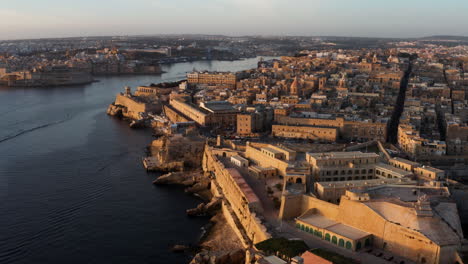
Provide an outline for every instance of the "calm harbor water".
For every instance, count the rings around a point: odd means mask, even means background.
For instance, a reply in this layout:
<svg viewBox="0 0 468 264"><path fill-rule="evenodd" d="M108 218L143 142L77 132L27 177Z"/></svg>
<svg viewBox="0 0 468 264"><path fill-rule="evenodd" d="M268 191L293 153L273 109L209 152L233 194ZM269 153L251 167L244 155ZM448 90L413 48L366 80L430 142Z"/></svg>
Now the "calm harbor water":
<svg viewBox="0 0 468 264"><path fill-rule="evenodd" d="M169 247L175 243L195 243L200 235L202 226L206 223L207 219L186 217L185 210L196 206L200 201L174 187L157 187L150 184L155 177L142 170L141 161L145 147L152 140L150 130L131 130L125 122L109 117L105 113L107 107L112 101L116 93L121 92L126 85L133 87L166 81L176 81L185 77L186 72L193 70L227 70L234 71L256 67L257 58L242 61L226 62L219 61L182 63L163 66L166 73L156 76L101 77L99 82L84 86L43 88L0 88L0 263L187 263L188 257L169 252Z"/></svg>

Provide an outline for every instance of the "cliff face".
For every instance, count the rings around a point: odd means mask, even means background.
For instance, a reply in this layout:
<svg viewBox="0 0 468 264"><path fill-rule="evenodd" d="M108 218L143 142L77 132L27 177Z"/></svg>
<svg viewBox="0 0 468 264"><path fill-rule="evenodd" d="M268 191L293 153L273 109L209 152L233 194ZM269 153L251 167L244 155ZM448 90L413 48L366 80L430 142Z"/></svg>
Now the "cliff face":
<svg viewBox="0 0 468 264"><path fill-rule="evenodd" d="M190 168L199 168L203 157L203 153L205 144L205 140L198 136L189 136L176 135L172 136L164 136L158 139L153 141L151 145L151 152L152 156L156 157L161 164L179 161L183 161L185 167Z"/></svg>
<svg viewBox="0 0 468 264"><path fill-rule="evenodd" d="M107 114L112 116L116 116L120 118L124 116L123 115L124 109L126 112L126 109L124 107L115 105L116 104L110 104L107 110Z"/></svg>
<svg viewBox="0 0 468 264"><path fill-rule="evenodd" d="M210 220L213 225L203 242L201 243L202 251L196 255L190 263L195 264L213 263L218 264L244 264L245 263L246 252L237 236L220 211L214 216Z"/></svg>

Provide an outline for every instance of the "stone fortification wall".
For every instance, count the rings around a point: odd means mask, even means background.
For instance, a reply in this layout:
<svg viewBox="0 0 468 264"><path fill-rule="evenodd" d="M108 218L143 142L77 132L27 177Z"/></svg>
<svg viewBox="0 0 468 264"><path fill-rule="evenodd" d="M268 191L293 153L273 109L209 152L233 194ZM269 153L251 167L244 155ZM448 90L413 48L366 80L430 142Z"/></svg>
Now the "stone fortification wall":
<svg viewBox="0 0 468 264"><path fill-rule="evenodd" d="M121 94L118 94L116 97L115 104L117 105L121 105L126 107L130 110L128 111L141 112L145 112L146 110L146 104L141 102L137 102L137 101L129 97L125 96Z"/></svg>
<svg viewBox="0 0 468 264"><path fill-rule="evenodd" d="M312 196L299 194L288 194L282 196L282 201L279 216L281 219L290 220L300 216L302 214L308 210L313 208L317 210L318 213L331 219L335 221L338 217L339 211L339 205L332 204L321 200Z"/></svg>
<svg viewBox="0 0 468 264"><path fill-rule="evenodd" d="M212 152L212 148L207 146L205 149L203 160L203 168L205 172L210 173L214 176L215 179L212 185L220 187L212 194L217 195L221 195L225 198L223 213L227 219L233 219L228 221L234 229L248 237L250 243L257 243L265 240L271 237L266 228L256 214L255 211L256 206L249 205L247 198L241 189L221 162L217 159L215 154Z"/></svg>
<svg viewBox="0 0 468 264"><path fill-rule="evenodd" d="M121 94L116 95L116 99L114 104L119 106L123 106L126 110L123 111L123 115L126 117L134 119L140 119L139 114L140 113L144 113L144 112L153 110L155 109L148 109L147 105L145 103L136 101L135 99L125 96Z"/></svg>
<svg viewBox="0 0 468 264"><path fill-rule="evenodd" d="M175 135L169 137L165 136L153 141L151 145L151 149L152 155L156 157L161 164L178 161L183 161L186 167L199 168L203 157L203 152L205 145L205 141L201 138L197 136L191 136L185 137L181 135Z"/></svg>
<svg viewBox="0 0 468 264"><path fill-rule="evenodd" d="M364 203L350 200L343 196L339 206L329 203L308 195L284 195L282 198L282 204L280 210L280 218L287 220L294 219L310 209L317 213L337 222L353 227L372 234L373 236L372 243L374 247L388 251L392 253L412 260L416 262L433 263L453 263L453 259L458 245L448 242L441 242L449 244L443 245L439 245L433 241L425 234L407 227L403 223L405 219L412 218L416 219L416 216L409 213L407 209L398 205L387 203L383 204L392 214L401 215L401 223L389 221ZM441 228L437 225L443 225L442 221L435 219L429 219L434 228ZM435 239L444 239L435 237Z"/></svg>

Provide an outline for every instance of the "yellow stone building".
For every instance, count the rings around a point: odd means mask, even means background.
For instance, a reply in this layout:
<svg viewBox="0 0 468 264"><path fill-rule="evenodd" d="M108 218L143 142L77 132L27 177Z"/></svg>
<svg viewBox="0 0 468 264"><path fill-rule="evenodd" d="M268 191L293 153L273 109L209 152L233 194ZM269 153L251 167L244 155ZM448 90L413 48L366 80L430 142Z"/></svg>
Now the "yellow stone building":
<svg viewBox="0 0 468 264"><path fill-rule="evenodd" d="M298 229L343 248L356 251L371 247L383 250L393 255L405 258L418 263L432 263L436 264L455 263L460 257L459 253L462 249L464 239L456 204L442 198L449 192L443 189L433 192L435 196L422 196L412 195L412 189L404 187L384 187L370 192L356 191L348 191L342 196L338 205L321 200L309 195L285 194L282 198L282 204L280 210L280 218L286 220L294 220ZM382 194L390 192L399 194L402 199L388 198L382 198ZM430 201L434 199L440 201L436 204L432 205Z"/></svg>
<svg viewBox="0 0 468 264"><path fill-rule="evenodd" d="M338 132L337 128L333 128L310 126L302 126L280 125L272 125L272 136L280 137L285 138L295 138L315 140L321 141L334 142L338 139Z"/></svg>
<svg viewBox="0 0 468 264"><path fill-rule="evenodd" d="M229 72L193 72L187 74L187 78L188 84L196 85L198 84L218 86L221 86L233 89L236 87L237 79L236 74Z"/></svg>

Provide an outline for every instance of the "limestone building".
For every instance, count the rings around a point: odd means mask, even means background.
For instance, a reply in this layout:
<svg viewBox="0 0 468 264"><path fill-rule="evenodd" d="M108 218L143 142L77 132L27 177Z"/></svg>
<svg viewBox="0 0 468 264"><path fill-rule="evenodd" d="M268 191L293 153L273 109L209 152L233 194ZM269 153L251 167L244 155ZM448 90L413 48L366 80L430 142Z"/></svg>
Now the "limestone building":
<svg viewBox="0 0 468 264"><path fill-rule="evenodd" d="M331 142L336 142L338 136L338 132L337 128L324 127L310 126L302 126L280 125L272 125L272 136L280 137L285 138L296 138L313 140Z"/></svg>
<svg viewBox="0 0 468 264"><path fill-rule="evenodd" d="M376 248L387 252L397 257L402 257L418 263L455 263L459 260L464 241L456 204L446 198L449 194L447 188L417 188L417 190L403 186L386 185L362 190L347 190L340 200L338 205L324 201L308 195L283 194L280 212L280 218L294 220L297 228L310 235L352 251L359 251L365 248Z"/></svg>
<svg viewBox="0 0 468 264"><path fill-rule="evenodd" d="M189 85L196 85L200 84L205 85L209 85L234 89L236 87L237 79L236 74L229 72L193 72L187 74L187 80Z"/></svg>
<svg viewBox="0 0 468 264"><path fill-rule="evenodd" d="M225 127L233 127L236 125L238 110L234 109L231 104L225 101L217 101L203 102L198 106L190 102L186 99L182 98L171 98L170 105L179 112L186 116L186 117L202 126Z"/></svg>
<svg viewBox="0 0 468 264"><path fill-rule="evenodd" d="M333 115L312 113L304 113L293 116L285 116L275 112L275 120L278 125L287 126L292 126L289 129L281 128L290 131L299 130L317 132L322 128L336 128L337 132L336 139L341 138L348 140L367 141L374 140L385 141L386 137L387 123L384 121L374 121L376 122L365 121L349 120L342 117L334 117ZM307 139L314 136L305 133L291 134L290 137ZM316 127L318 131L313 131L310 127Z"/></svg>
<svg viewBox="0 0 468 264"><path fill-rule="evenodd" d="M306 156L307 161L312 168L312 179L316 181L342 181L371 179L375 178L375 166L380 156L374 153L350 152L331 152L329 153L307 153Z"/></svg>

